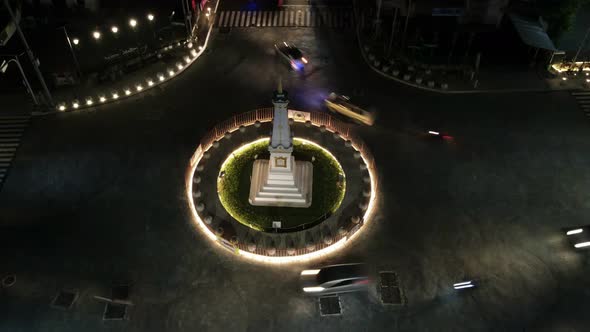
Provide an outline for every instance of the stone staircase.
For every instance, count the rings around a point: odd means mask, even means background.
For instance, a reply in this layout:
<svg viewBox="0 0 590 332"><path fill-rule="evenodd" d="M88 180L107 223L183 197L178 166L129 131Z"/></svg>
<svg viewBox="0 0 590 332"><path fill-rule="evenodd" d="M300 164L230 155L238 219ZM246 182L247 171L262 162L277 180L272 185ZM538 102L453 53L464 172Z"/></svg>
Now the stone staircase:
<svg viewBox="0 0 590 332"><path fill-rule="evenodd" d="M299 161L294 163L294 174L288 173L284 175L280 174L272 174L272 178L269 178L269 160L256 160L252 175L252 183L250 189L250 203L253 205L274 205L298 207L307 207L311 204L313 167L311 163Z"/></svg>

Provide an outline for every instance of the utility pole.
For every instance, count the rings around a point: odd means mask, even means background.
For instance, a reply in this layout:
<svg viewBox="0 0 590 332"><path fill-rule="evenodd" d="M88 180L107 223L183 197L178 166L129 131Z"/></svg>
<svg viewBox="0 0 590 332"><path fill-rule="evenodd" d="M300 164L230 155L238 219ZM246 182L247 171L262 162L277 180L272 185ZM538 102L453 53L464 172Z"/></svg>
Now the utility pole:
<svg viewBox="0 0 590 332"><path fill-rule="evenodd" d="M585 36L580 44L576 53L573 59L574 65L579 55L585 44L587 39L590 34L590 27L589 27L585 35Z"/></svg>
<svg viewBox="0 0 590 332"><path fill-rule="evenodd" d="M8 66L10 62L14 62L17 66L20 72L23 79L23 82L26 88L28 93L30 94L35 105L39 105L39 103L31 86L23 70L19 60L18 59L18 55L15 55L11 57L13 58L7 61L3 61L2 65L0 65L0 70L3 74L6 71Z"/></svg>
<svg viewBox="0 0 590 332"><path fill-rule="evenodd" d="M54 105L51 94L48 89L42 74L39 69L39 62L35 57L27 42L25 37L20 27L20 25L17 21L8 0L4 0L5 7L6 7L12 20L13 20L17 31L23 43L26 52L30 60L40 82L42 86L45 96L50 107L53 107Z"/></svg>
<svg viewBox="0 0 590 332"><path fill-rule="evenodd" d="M407 32L409 20L410 15L411 11L412 0L408 0L408 5L406 14L406 18L403 35L402 42L402 49L405 49L406 42L407 36Z"/></svg>
<svg viewBox="0 0 590 332"><path fill-rule="evenodd" d="M80 80L81 80L82 75L81 74L80 66L73 48L72 43L67 32L66 26L62 26L62 27L72 55L76 69L79 81Z"/></svg>
<svg viewBox="0 0 590 332"><path fill-rule="evenodd" d="M382 3L382 0L376 0L376 15L374 21L374 33L373 38L377 39L380 31L381 19L380 19Z"/></svg>
<svg viewBox="0 0 590 332"><path fill-rule="evenodd" d="M189 16L190 10L189 5L186 0L181 0L182 8L184 16L185 28L186 26L187 32L187 37L190 38L192 37L191 26L191 21L190 14Z"/></svg>
<svg viewBox="0 0 590 332"><path fill-rule="evenodd" d="M397 21L397 19L399 8L395 7L394 10L395 10L394 17L392 23L390 38L388 47L387 52L387 53L388 58L391 54L395 32L395 28Z"/></svg>

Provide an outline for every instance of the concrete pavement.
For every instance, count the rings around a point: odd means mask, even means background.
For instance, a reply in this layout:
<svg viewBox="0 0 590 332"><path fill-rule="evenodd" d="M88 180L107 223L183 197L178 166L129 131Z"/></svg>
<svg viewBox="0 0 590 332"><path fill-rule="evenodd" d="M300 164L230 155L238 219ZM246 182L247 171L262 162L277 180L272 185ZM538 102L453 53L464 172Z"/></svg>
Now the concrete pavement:
<svg viewBox="0 0 590 332"><path fill-rule="evenodd" d="M177 79L140 97L111 104L99 112L61 114L33 120L0 196L3 272L17 273L18 281L13 287L0 290L0 331L183 331L187 330L290 331L380 331L392 328L401 331L463 330L514 331L534 329L582 331L588 324L588 257L571 251L559 228L586 223L590 210L587 200L589 132L584 115L576 110L576 101L567 93L451 96L425 93L392 84L369 71L358 53L350 51L355 43L353 33L304 28L242 29L214 33L210 51ZM345 251L317 264L365 261L380 269L397 271L408 302L404 308L383 307L373 295L351 294L342 296L343 315L334 317L320 317L316 301L303 296L297 287L298 272L308 264L272 267L242 260L213 246L192 227L184 190L184 171L201 136L216 123L233 114L267 105L277 76L283 76L293 108L322 110L321 101L328 91L352 92L353 101L378 111L377 126L361 130L379 165L381 203L377 217ZM107 291L114 279L134 281L129 321L102 322L102 306L92 298ZM285 64L275 61L271 42L287 37L299 45L315 65L302 75L290 72ZM69 312L49 308L49 302L61 287L79 288L81 297ZM465 297L449 291L453 282L468 277L482 278L482 286ZM451 144L426 139L421 133L434 128L453 134L455 140Z"/></svg>

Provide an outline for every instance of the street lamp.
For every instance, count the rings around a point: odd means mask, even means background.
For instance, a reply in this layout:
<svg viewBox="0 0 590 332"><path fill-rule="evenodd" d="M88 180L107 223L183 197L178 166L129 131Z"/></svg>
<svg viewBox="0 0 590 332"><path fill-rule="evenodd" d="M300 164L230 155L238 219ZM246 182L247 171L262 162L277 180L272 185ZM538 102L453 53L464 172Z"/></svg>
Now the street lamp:
<svg viewBox="0 0 590 332"><path fill-rule="evenodd" d="M79 38L75 38L71 41L65 25L64 27L63 25L63 30L71 52L72 56L76 69L78 77L78 79L81 79L81 75L82 77L80 66L76 55L72 46L72 41L74 45L78 45L79 43Z"/></svg>
<svg viewBox="0 0 590 332"><path fill-rule="evenodd" d="M8 0L4 0L4 5L8 12L10 17L15 24L15 28L22 42L31 63L32 64L38 79L42 86L44 94L47 99L47 103L52 107L54 106L53 99L46 84L45 80L39 68L40 63L38 59L34 55L27 42L24 34L20 28L19 20L17 20Z"/></svg>
<svg viewBox="0 0 590 332"><path fill-rule="evenodd" d="M38 101L34 93L26 76L18 59L18 56L14 55L13 58L8 60L9 61L3 60L0 66L0 70L3 74L6 71L9 63L12 62L16 63L17 67L18 67L21 74L22 75L24 84L28 92L31 96L35 105L39 105Z"/></svg>
<svg viewBox="0 0 590 332"><path fill-rule="evenodd" d="M150 13L147 15L147 17L149 21L153 21L154 19L154 15Z"/></svg>
<svg viewBox="0 0 590 332"><path fill-rule="evenodd" d="M112 26L111 29L112 32L116 34L117 32L118 34L118 30L119 30L117 26Z"/></svg>
<svg viewBox="0 0 590 332"><path fill-rule="evenodd" d="M137 22L136 20L132 18L132 19L129 20L129 25L133 28L135 28L137 26Z"/></svg>
<svg viewBox="0 0 590 332"><path fill-rule="evenodd" d="M97 40L100 39L101 35L102 34L98 31L94 31L92 34L93 38Z"/></svg>

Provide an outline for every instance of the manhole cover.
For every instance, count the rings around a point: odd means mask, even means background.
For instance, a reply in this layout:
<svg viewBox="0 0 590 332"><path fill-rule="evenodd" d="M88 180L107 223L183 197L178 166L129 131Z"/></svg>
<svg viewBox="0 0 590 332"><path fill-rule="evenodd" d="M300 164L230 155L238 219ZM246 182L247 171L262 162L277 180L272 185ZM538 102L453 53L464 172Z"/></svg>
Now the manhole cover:
<svg viewBox="0 0 590 332"><path fill-rule="evenodd" d="M397 274L394 272L380 272L381 287L397 287L399 286L398 281Z"/></svg>
<svg viewBox="0 0 590 332"><path fill-rule="evenodd" d="M54 308L66 310L70 308L78 298L78 292L74 290L61 290L56 296L52 302L50 306Z"/></svg>
<svg viewBox="0 0 590 332"><path fill-rule="evenodd" d="M16 276L13 274L3 277L2 282L1 282L3 287L10 287L14 285L16 281Z"/></svg>
<svg viewBox="0 0 590 332"><path fill-rule="evenodd" d="M381 300L383 304L402 305L404 302L401 290L399 286L399 282L397 274L394 272L380 272L380 286Z"/></svg>
<svg viewBox="0 0 590 332"><path fill-rule="evenodd" d="M319 302L320 310L320 314L323 316L336 315L340 315L341 313L341 308L340 303L339 296L328 296L324 297L320 297Z"/></svg>
<svg viewBox="0 0 590 332"><path fill-rule="evenodd" d="M103 320L122 320L126 318L127 308L127 306L122 304L110 303L106 303L105 306L105 310L103 316Z"/></svg>

